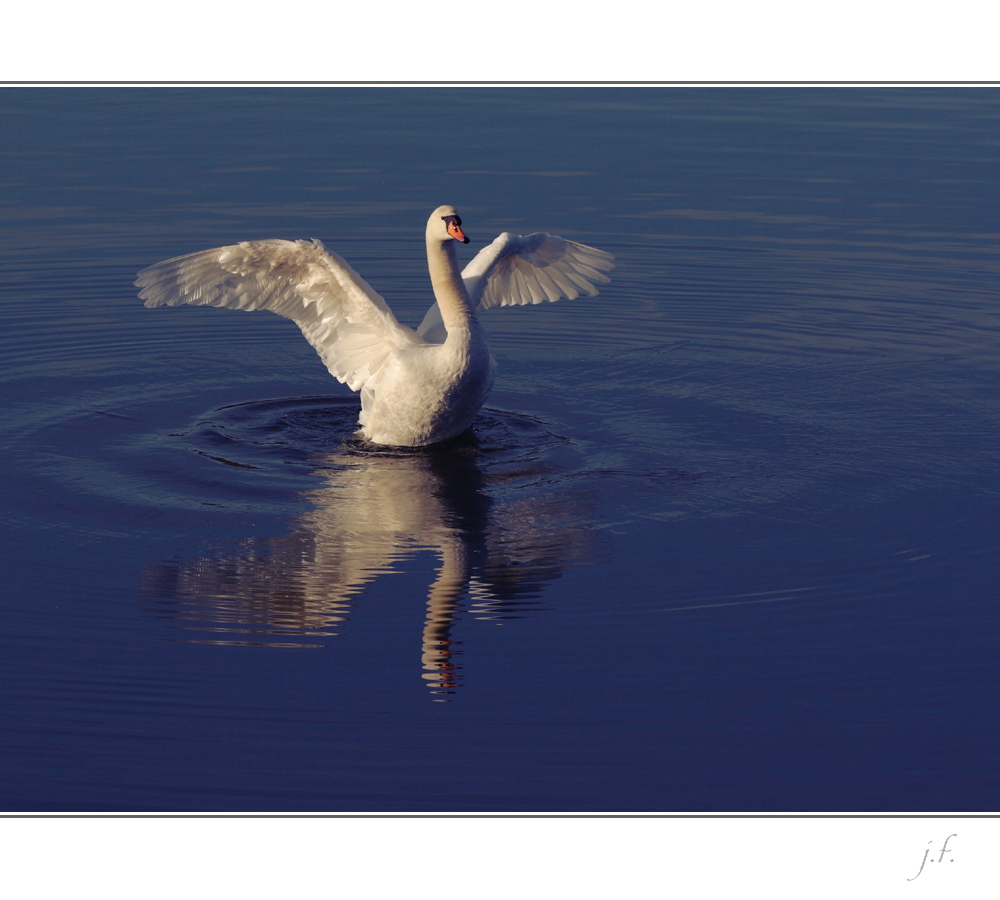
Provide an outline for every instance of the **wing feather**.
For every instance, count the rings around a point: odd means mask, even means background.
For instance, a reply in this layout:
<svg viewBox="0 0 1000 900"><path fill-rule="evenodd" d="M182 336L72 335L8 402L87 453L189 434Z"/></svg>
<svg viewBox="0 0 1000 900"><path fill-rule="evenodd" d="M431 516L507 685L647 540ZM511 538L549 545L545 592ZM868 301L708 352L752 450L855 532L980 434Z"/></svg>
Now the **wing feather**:
<svg viewBox="0 0 1000 900"><path fill-rule="evenodd" d="M462 278L477 313L498 306L524 306L563 299L575 300L581 294L598 295L597 284L607 284L611 279L605 274L614 268L614 255L555 235L539 232L525 236L503 233L489 246L483 248L462 272ZM441 342L447 336L437 303L428 310L416 333L428 341Z"/></svg>
<svg viewBox="0 0 1000 900"><path fill-rule="evenodd" d="M375 389L382 366L396 350L426 343L412 330L400 325L383 299L344 260L316 241L265 240L245 242L170 259L140 271L135 283L146 306L207 305L250 311L265 309L295 321L333 376L355 390Z"/></svg>
<svg viewBox="0 0 1000 900"><path fill-rule="evenodd" d="M533 305L556 301L562 298L575 299L582 293L595 297L598 293L597 284L606 284L611 280L605 273L614 268L613 254L554 235L542 233L520 236L504 233L475 257L463 271L462 277L474 307L479 313L495 306ZM438 306L433 304L416 333L429 341L442 342L446 335Z"/></svg>
<svg viewBox="0 0 1000 900"><path fill-rule="evenodd" d="M478 311L498 306L536 304L547 301L554 302L562 298L574 299L582 293L594 296L599 292L596 285L609 283L610 279L605 273L614 267L612 254L554 235L542 233L520 236L504 233L477 255L462 273L472 300Z"/></svg>

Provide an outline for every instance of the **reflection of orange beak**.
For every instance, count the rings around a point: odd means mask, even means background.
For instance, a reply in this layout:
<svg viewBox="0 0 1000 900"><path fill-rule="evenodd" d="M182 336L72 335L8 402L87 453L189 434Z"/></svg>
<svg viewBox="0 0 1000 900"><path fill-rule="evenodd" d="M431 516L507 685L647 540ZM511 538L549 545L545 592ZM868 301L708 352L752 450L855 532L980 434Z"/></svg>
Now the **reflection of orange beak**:
<svg viewBox="0 0 1000 900"><path fill-rule="evenodd" d="M464 234L460 226L453 221L448 223L447 230L450 236L464 244L469 243L469 240Z"/></svg>

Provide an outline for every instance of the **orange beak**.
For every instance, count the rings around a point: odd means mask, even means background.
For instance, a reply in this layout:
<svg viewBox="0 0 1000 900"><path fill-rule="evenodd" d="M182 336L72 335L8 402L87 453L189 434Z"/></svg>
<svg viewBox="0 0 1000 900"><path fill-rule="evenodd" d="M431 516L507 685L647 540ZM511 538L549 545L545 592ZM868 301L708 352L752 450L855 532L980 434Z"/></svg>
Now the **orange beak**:
<svg viewBox="0 0 1000 900"><path fill-rule="evenodd" d="M469 239L464 234L460 226L453 221L450 221L447 226L447 230L450 236L464 244L469 243Z"/></svg>

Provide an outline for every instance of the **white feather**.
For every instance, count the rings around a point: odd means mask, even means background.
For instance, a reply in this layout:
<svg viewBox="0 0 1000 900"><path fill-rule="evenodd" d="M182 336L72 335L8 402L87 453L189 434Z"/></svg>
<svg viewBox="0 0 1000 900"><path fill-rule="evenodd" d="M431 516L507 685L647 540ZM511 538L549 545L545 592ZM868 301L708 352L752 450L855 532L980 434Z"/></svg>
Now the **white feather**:
<svg viewBox="0 0 1000 900"><path fill-rule="evenodd" d="M481 312L496 306L511 306L554 302L562 298L576 299L582 292L595 297L598 293L597 285L611 281L605 273L614 268L612 254L555 235L540 233L523 236L503 233L473 259L462 272L462 278L476 311ZM416 331L428 340L443 340L445 333L439 308L434 304Z"/></svg>
<svg viewBox="0 0 1000 900"><path fill-rule="evenodd" d="M356 391L377 375L393 350L424 344L413 330L400 325L383 299L340 257L324 248L320 241L255 240L174 258L140 271L136 282L146 306L207 305L251 311L265 309L295 321L334 377Z"/></svg>

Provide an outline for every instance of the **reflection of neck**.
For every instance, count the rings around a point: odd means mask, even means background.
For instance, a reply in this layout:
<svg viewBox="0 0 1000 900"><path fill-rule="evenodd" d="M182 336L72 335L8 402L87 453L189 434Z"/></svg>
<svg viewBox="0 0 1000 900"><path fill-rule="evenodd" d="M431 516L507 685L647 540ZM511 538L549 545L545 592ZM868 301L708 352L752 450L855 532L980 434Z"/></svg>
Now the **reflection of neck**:
<svg viewBox="0 0 1000 900"><path fill-rule="evenodd" d="M455 241L450 239L443 243L432 236L427 237L427 258L433 290L449 337L458 332L468 333L474 318L469 297L459 272L457 262Z"/></svg>
<svg viewBox="0 0 1000 900"><path fill-rule="evenodd" d="M442 564L428 594L427 613L423 630L422 659L424 673L423 677L435 693L450 693L457 685L457 667L450 659L457 652L451 648L455 645L450 638L450 629L456 618L454 613L460 596L467 586L469 575L468 555L464 544L458 539L442 543Z"/></svg>

